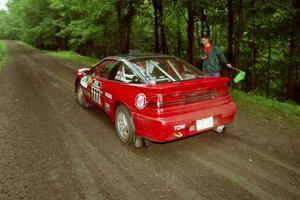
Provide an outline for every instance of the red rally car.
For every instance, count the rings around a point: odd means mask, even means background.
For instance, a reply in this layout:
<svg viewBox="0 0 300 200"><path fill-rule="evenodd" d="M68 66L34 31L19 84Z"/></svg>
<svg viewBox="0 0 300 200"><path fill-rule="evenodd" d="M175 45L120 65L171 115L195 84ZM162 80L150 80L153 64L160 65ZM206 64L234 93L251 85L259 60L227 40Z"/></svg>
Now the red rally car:
<svg viewBox="0 0 300 200"><path fill-rule="evenodd" d="M145 141L165 142L179 139L213 129L218 132L222 132L228 123L232 122L236 113L236 107L229 93L228 83L230 79L223 77L207 77L199 70L188 63L174 56L150 54L151 55L142 54L140 55L126 55L107 57L96 64L91 68L83 68L78 70L75 82L75 89L79 104L86 107L95 105L107 113L111 121L115 123L118 137L123 142L129 144L135 144L136 147L142 147Z"/></svg>

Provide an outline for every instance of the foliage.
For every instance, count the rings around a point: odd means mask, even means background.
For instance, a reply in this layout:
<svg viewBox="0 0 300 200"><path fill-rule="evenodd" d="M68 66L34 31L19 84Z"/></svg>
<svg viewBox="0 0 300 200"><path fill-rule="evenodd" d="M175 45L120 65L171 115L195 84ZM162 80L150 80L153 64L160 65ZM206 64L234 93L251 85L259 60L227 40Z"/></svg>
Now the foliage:
<svg viewBox="0 0 300 200"><path fill-rule="evenodd" d="M256 93L273 98L285 100L287 91L287 74L292 72L287 66L296 66L291 77L295 80L295 91L300 90L300 74L299 43L292 54L290 49L292 30L294 20L299 12L299 8L296 8L295 0L266 0L262 1L246 0L218 0L214 1L202 0L161 0L162 12L159 16L158 24L163 27L166 39L166 46L169 54L176 55L190 60L200 68L199 55L200 47L199 36L204 33L209 34L212 42L218 44L225 53L229 52L229 31L228 6L232 1L233 15L233 48L234 66L248 71L246 79L238 88L247 91L255 90ZM154 0L114 0L110 1L100 0L10 0L8 6L9 12L0 12L0 38L22 40L39 48L60 51L72 51L84 55L100 58L110 55L118 54L132 50L146 52L155 52L157 39L155 33L155 15ZM248 82L255 82L256 88L249 87ZM193 24L189 23L189 16L192 16ZM252 66L254 58L256 66Z"/></svg>
<svg viewBox="0 0 300 200"><path fill-rule="evenodd" d="M31 49L38 50L40 49L38 49L32 45L29 44L23 41L17 41L19 44L25 47Z"/></svg>
<svg viewBox="0 0 300 200"><path fill-rule="evenodd" d="M57 52L47 52L48 55L57 57L67 59L78 62L85 65L90 66L94 64L98 61L99 61L98 59L90 57L80 55L72 51L59 51Z"/></svg>
<svg viewBox="0 0 300 200"><path fill-rule="evenodd" d="M0 40L0 71L1 69L4 65L6 63L7 57L6 51L6 47L3 41Z"/></svg>
<svg viewBox="0 0 300 200"><path fill-rule="evenodd" d="M53 51L43 50L44 53L48 55L60 58L71 60L79 63L85 65L90 66L94 64L99 61L99 59L91 57L85 56L83 56L72 51ZM33 46L29 44L22 41L18 41L21 45L27 48L38 50Z"/></svg>
<svg viewBox="0 0 300 200"><path fill-rule="evenodd" d="M280 102L275 99L268 99L259 95L252 93L247 93L237 90L233 90L232 95L239 108L245 109L250 113L256 117L264 121L272 121L278 125L283 124L287 120L294 123L294 125L299 126L300 116L300 106L289 102Z"/></svg>

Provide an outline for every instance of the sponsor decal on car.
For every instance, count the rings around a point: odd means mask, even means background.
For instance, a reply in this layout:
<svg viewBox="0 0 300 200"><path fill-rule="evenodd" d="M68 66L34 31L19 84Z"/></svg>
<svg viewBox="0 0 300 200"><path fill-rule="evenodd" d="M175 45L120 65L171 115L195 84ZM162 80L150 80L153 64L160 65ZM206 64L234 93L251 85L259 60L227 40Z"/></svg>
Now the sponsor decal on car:
<svg viewBox="0 0 300 200"><path fill-rule="evenodd" d="M81 86L85 88L89 87L88 86L88 82L89 80L88 76L85 76L81 79L80 84Z"/></svg>
<svg viewBox="0 0 300 200"><path fill-rule="evenodd" d="M93 80L92 76L89 76L88 81L89 85L90 84L94 81Z"/></svg>
<svg viewBox="0 0 300 200"><path fill-rule="evenodd" d="M122 76L123 76L123 72L122 71L118 71L116 74L115 79L117 80L121 80Z"/></svg>
<svg viewBox="0 0 300 200"><path fill-rule="evenodd" d="M106 92L105 93L105 97L110 98L108 99L112 99L112 95L110 93Z"/></svg>
<svg viewBox="0 0 300 200"><path fill-rule="evenodd" d="M137 95L135 99L135 106L140 110L144 109L144 108L146 105L146 96L142 93L141 93Z"/></svg>
<svg viewBox="0 0 300 200"><path fill-rule="evenodd" d="M105 103L105 110L106 112L110 112L110 105L107 103Z"/></svg>
<svg viewBox="0 0 300 200"><path fill-rule="evenodd" d="M102 105L101 96L101 83L99 81L95 80L94 79L92 85L91 90L91 94L92 98L97 104Z"/></svg>
<svg viewBox="0 0 300 200"><path fill-rule="evenodd" d="M182 125L178 125L174 126L174 130L177 131L184 129L185 129L185 124L180 124Z"/></svg>

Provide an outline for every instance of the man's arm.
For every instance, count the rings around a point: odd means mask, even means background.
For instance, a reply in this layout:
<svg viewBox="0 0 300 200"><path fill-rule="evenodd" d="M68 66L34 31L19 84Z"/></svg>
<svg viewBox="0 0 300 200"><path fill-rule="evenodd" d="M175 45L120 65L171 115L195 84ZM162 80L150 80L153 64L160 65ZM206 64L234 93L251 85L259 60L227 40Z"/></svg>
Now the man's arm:
<svg viewBox="0 0 300 200"><path fill-rule="evenodd" d="M200 56L201 60L206 60L207 58L207 56L202 48L200 50Z"/></svg>
<svg viewBox="0 0 300 200"><path fill-rule="evenodd" d="M216 47L216 54L220 61L224 63L224 65L225 63L227 67L231 67L231 65L226 58L224 54L218 46L214 46Z"/></svg>

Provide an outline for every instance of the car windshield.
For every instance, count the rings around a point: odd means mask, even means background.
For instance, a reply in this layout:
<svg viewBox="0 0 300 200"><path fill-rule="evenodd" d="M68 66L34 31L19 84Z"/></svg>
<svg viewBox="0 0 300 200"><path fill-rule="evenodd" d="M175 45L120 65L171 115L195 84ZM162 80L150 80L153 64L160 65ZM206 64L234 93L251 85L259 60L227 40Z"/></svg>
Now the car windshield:
<svg viewBox="0 0 300 200"><path fill-rule="evenodd" d="M193 66L186 62L178 58L166 57L157 57L153 58L144 58L136 59L131 61L133 64L146 78L152 84L171 82L175 82L179 81L195 79L205 77L205 75L199 70Z"/></svg>

